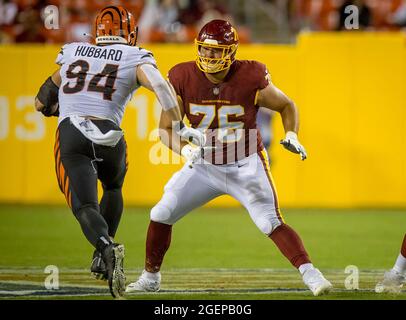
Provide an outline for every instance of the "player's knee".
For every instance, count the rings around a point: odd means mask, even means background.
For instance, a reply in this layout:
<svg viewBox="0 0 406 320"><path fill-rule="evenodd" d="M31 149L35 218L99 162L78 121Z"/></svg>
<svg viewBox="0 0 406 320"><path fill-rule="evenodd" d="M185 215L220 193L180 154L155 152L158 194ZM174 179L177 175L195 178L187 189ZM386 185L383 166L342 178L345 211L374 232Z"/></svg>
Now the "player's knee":
<svg viewBox="0 0 406 320"><path fill-rule="evenodd" d="M273 218L271 215L267 215L267 216L257 218L255 222L255 223L261 232L268 236L279 226L281 225L281 221L278 219Z"/></svg>
<svg viewBox="0 0 406 320"><path fill-rule="evenodd" d="M272 225L272 224L269 220L262 218L261 219L257 219L256 224L260 231L265 234L267 235L271 233L273 228Z"/></svg>
<svg viewBox="0 0 406 320"><path fill-rule="evenodd" d="M153 221L166 224L173 224L171 217L171 211L167 207L160 205L156 205L158 206L153 207L150 213L150 219Z"/></svg>

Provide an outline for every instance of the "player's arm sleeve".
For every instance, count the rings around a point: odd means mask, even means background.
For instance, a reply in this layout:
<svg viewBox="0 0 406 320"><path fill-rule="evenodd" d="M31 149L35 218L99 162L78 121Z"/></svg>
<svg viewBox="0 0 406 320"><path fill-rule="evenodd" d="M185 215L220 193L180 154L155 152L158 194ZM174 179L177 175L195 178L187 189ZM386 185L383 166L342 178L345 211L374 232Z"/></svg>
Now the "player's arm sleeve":
<svg viewBox="0 0 406 320"><path fill-rule="evenodd" d="M139 66L143 64L150 64L156 67L157 69L157 64L152 52L149 51L144 49L140 49L129 52L128 63L130 67L135 67Z"/></svg>
<svg viewBox="0 0 406 320"><path fill-rule="evenodd" d="M171 89L170 85L162 76L158 69L154 66L148 63L144 63L137 68L137 77L139 84L155 92L156 95L164 111L166 111L173 108L177 108L178 106L176 98Z"/></svg>

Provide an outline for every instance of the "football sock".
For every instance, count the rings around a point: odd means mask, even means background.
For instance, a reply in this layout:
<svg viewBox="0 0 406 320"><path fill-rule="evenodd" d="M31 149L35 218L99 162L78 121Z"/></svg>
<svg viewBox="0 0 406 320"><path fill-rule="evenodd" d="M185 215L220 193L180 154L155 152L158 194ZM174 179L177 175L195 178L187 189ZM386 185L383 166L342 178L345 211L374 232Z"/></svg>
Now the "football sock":
<svg viewBox="0 0 406 320"><path fill-rule="evenodd" d="M396 271L400 273L405 273L406 271L406 234L405 236L402 245L401 251L397 258L396 262L393 268Z"/></svg>
<svg viewBox="0 0 406 320"><path fill-rule="evenodd" d="M109 189L104 189L102 198L100 204L100 213L104 218L108 226L108 232L110 237L114 237L118 228L121 218L123 210L123 203L122 190L121 188L115 189L107 190Z"/></svg>
<svg viewBox="0 0 406 320"><path fill-rule="evenodd" d="M148 272L152 272L154 273L159 271L163 261L164 256L166 252L170 245L171 237L172 225L163 224L158 222L150 221L147 234L146 247L146 251L145 270Z"/></svg>
<svg viewBox="0 0 406 320"><path fill-rule="evenodd" d="M269 237L271 238L282 253L291 263L291 264L297 268L304 264L311 263L310 259L299 236L292 228L285 224L282 224L273 231Z"/></svg>
<svg viewBox="0 0 406 320"><path fill-rule="evenodd" d="M108 227L106 222L99 212L97 206L93 205L85 205L75 212L75 217L79 222L83 232L88 241L97 249L102 252L97 246L102 244L106 242L107 244L111 243L108 233Z"/></svg>
<svg viewBox="0 0 406 320"><path fill-rule="evenodd" d="M394 266L393 269L398 272L401 273L405 273L406 271L406 258L401 254L399 254L396 261Z"/></svg>
<svg viewBox="0 0 406 320"><path fill-rule="evenodd" d="M113 243L110 239L107 239L103 236L101 236L97 241L95 246L97 251L98 252L103 253L106 247ZM102 258L103 256L103 254L102 253Z"/></svg>
<svg viewBox="0 0 406 320"><path fill-rule="evenodd" d="M145 270L143 275L146 277L146 278L150 280L155 281L159 279L159 273L155 272L154 273L146 271Z"/></svg>
<svg viewBox="0 0 406 320"><path fill-rule="evenodd" d="M401 252L402 256L406 258L406 234L405 234L402 245L401 250Z"/></svg>
<svg viewBox="0 0 406 320"><path fill-rule="evenodd" d="M314 269L314 267L312 263L305 263L301 265L300 265L298 269L299 269L300 274L302 275L307 271L311 269Z"/></svg>

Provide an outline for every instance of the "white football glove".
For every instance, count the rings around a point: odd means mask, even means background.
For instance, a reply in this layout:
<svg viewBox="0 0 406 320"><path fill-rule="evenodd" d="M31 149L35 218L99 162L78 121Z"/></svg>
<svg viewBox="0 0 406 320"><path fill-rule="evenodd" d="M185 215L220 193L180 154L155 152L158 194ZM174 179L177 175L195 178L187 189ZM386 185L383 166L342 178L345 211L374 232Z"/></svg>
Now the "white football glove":
<svg viewBox="0 0 406 320"><path fill-rule="evenodd" d="M294 153L300 154L301 158L301 160L305 160L307 158L307 154L305 148L299 143L296 132L288 131L285 138L279 142L288 150Z"/></svg>
<svg viewBox="0 0 406 320"><path fill-rule="evenodd" d="M194 163L200 159L201 158L202 158L206 151L211 150L217 148L215 147L208 146L204 147L195 147L189 144L186 144L181 150L181 154L186 160L190 168L192 168Z"/></svg>
<svg viewBox="0 0 406 320"><path fill-rule="evenodd" d="M183 124L181 127L182 128L176 132L184 139L184 140L192 143L198 146L204 146L206 142L206 137L204 133L196 129L187 126Z"/></svg>

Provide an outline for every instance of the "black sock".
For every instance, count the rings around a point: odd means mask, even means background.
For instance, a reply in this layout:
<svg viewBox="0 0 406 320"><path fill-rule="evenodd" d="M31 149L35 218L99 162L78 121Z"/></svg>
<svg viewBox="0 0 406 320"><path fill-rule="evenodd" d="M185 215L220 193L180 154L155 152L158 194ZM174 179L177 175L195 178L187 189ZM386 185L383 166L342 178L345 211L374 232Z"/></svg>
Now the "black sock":
<svg viewBox="0 0 406 320"><path fill-rule="evenodd" d="M103 237L102 237L98 239L96 243L96 250L102 254L107 246L108 246L112 243L110 239L107 240Z"/></svg>

